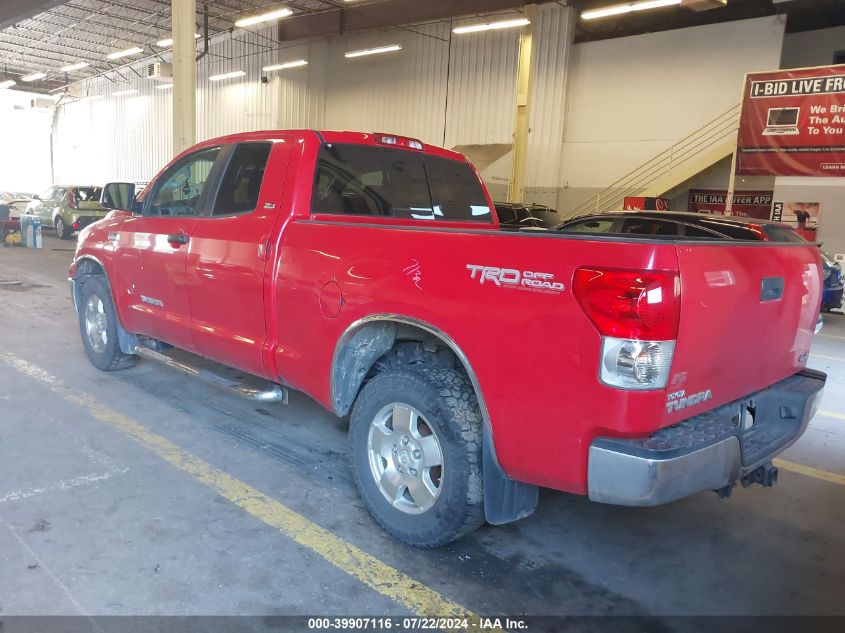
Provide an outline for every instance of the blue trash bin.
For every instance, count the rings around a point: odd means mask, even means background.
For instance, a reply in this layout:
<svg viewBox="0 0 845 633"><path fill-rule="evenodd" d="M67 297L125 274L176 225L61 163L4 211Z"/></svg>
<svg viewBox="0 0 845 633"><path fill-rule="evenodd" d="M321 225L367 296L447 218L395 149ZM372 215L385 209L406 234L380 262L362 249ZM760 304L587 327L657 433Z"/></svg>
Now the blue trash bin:
<svg viewBox="0 0 845 633"><path fill-rule="evenodd" d="M28 214L24 214L20 215L22 239L25 246L29 248L42 248L41 227L41 222L40 217Z"/></svg>

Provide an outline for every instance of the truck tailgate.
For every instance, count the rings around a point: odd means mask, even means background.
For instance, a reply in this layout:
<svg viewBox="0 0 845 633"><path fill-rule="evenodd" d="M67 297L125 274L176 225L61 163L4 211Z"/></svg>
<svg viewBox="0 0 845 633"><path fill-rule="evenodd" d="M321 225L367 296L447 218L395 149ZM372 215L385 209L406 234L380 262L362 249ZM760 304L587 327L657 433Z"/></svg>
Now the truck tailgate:
<svg viewBox="0 0 845 633"><path fill-rule="evenodd" d="M667 404L683 390L685 398L698 393L707 398L708 408L736 399L781 380L805 367L820 305L821 289L821 263L818 248L812 244L754 243L734 245L723 243L677 244L677 251L681 282L681 312L677 346L667 389ZM696 414L697 406L686 411L667 406L665 423L673 423Z"/></svg>

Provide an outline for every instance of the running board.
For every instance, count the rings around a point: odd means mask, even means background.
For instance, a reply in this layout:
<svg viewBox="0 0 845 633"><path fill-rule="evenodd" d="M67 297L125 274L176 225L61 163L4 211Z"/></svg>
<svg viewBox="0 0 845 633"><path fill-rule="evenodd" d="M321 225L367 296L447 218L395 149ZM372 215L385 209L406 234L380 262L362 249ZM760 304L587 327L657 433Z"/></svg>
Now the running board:
<svg viewBox="0 0 845 633"><path fill-rule="evenodd" d="M242 397L259 402L280 402L284 404L288 403L288 391L279 385L270 383L263 389L248 387L241 383L226 378L206 369L195 367L182 362L162 353L143 346L137 345L134 352L143 358L164 364L185 374L199 379L211 385L226 389Z"/></svg>

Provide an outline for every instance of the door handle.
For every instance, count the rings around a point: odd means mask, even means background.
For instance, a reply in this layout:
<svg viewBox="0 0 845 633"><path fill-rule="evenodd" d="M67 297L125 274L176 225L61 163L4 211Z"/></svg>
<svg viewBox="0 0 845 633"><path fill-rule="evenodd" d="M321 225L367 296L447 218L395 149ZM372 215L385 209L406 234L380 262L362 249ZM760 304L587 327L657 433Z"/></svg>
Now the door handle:
<svg viewBox="0 0 845 633"><path fill-rule="evenodd" d="M167 236L167 240L174 248L178 248L179 246L187 244L189 240L188 236L184 233L178 233L170 234Z"/></svg>

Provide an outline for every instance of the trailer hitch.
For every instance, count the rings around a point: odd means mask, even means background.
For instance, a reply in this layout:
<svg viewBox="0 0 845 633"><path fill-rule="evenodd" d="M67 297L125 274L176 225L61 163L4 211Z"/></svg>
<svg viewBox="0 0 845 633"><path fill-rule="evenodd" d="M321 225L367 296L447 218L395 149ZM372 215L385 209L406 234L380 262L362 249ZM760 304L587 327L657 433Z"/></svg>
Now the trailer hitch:
<svg viewBox="0 0 845 633"><path fill-rule="evenodd" d="M778 468L774 466L770 460L741 478L740 482L745 489L754 484L759 484L765 487L770 487L777 482L778 476Z"/></svg>

